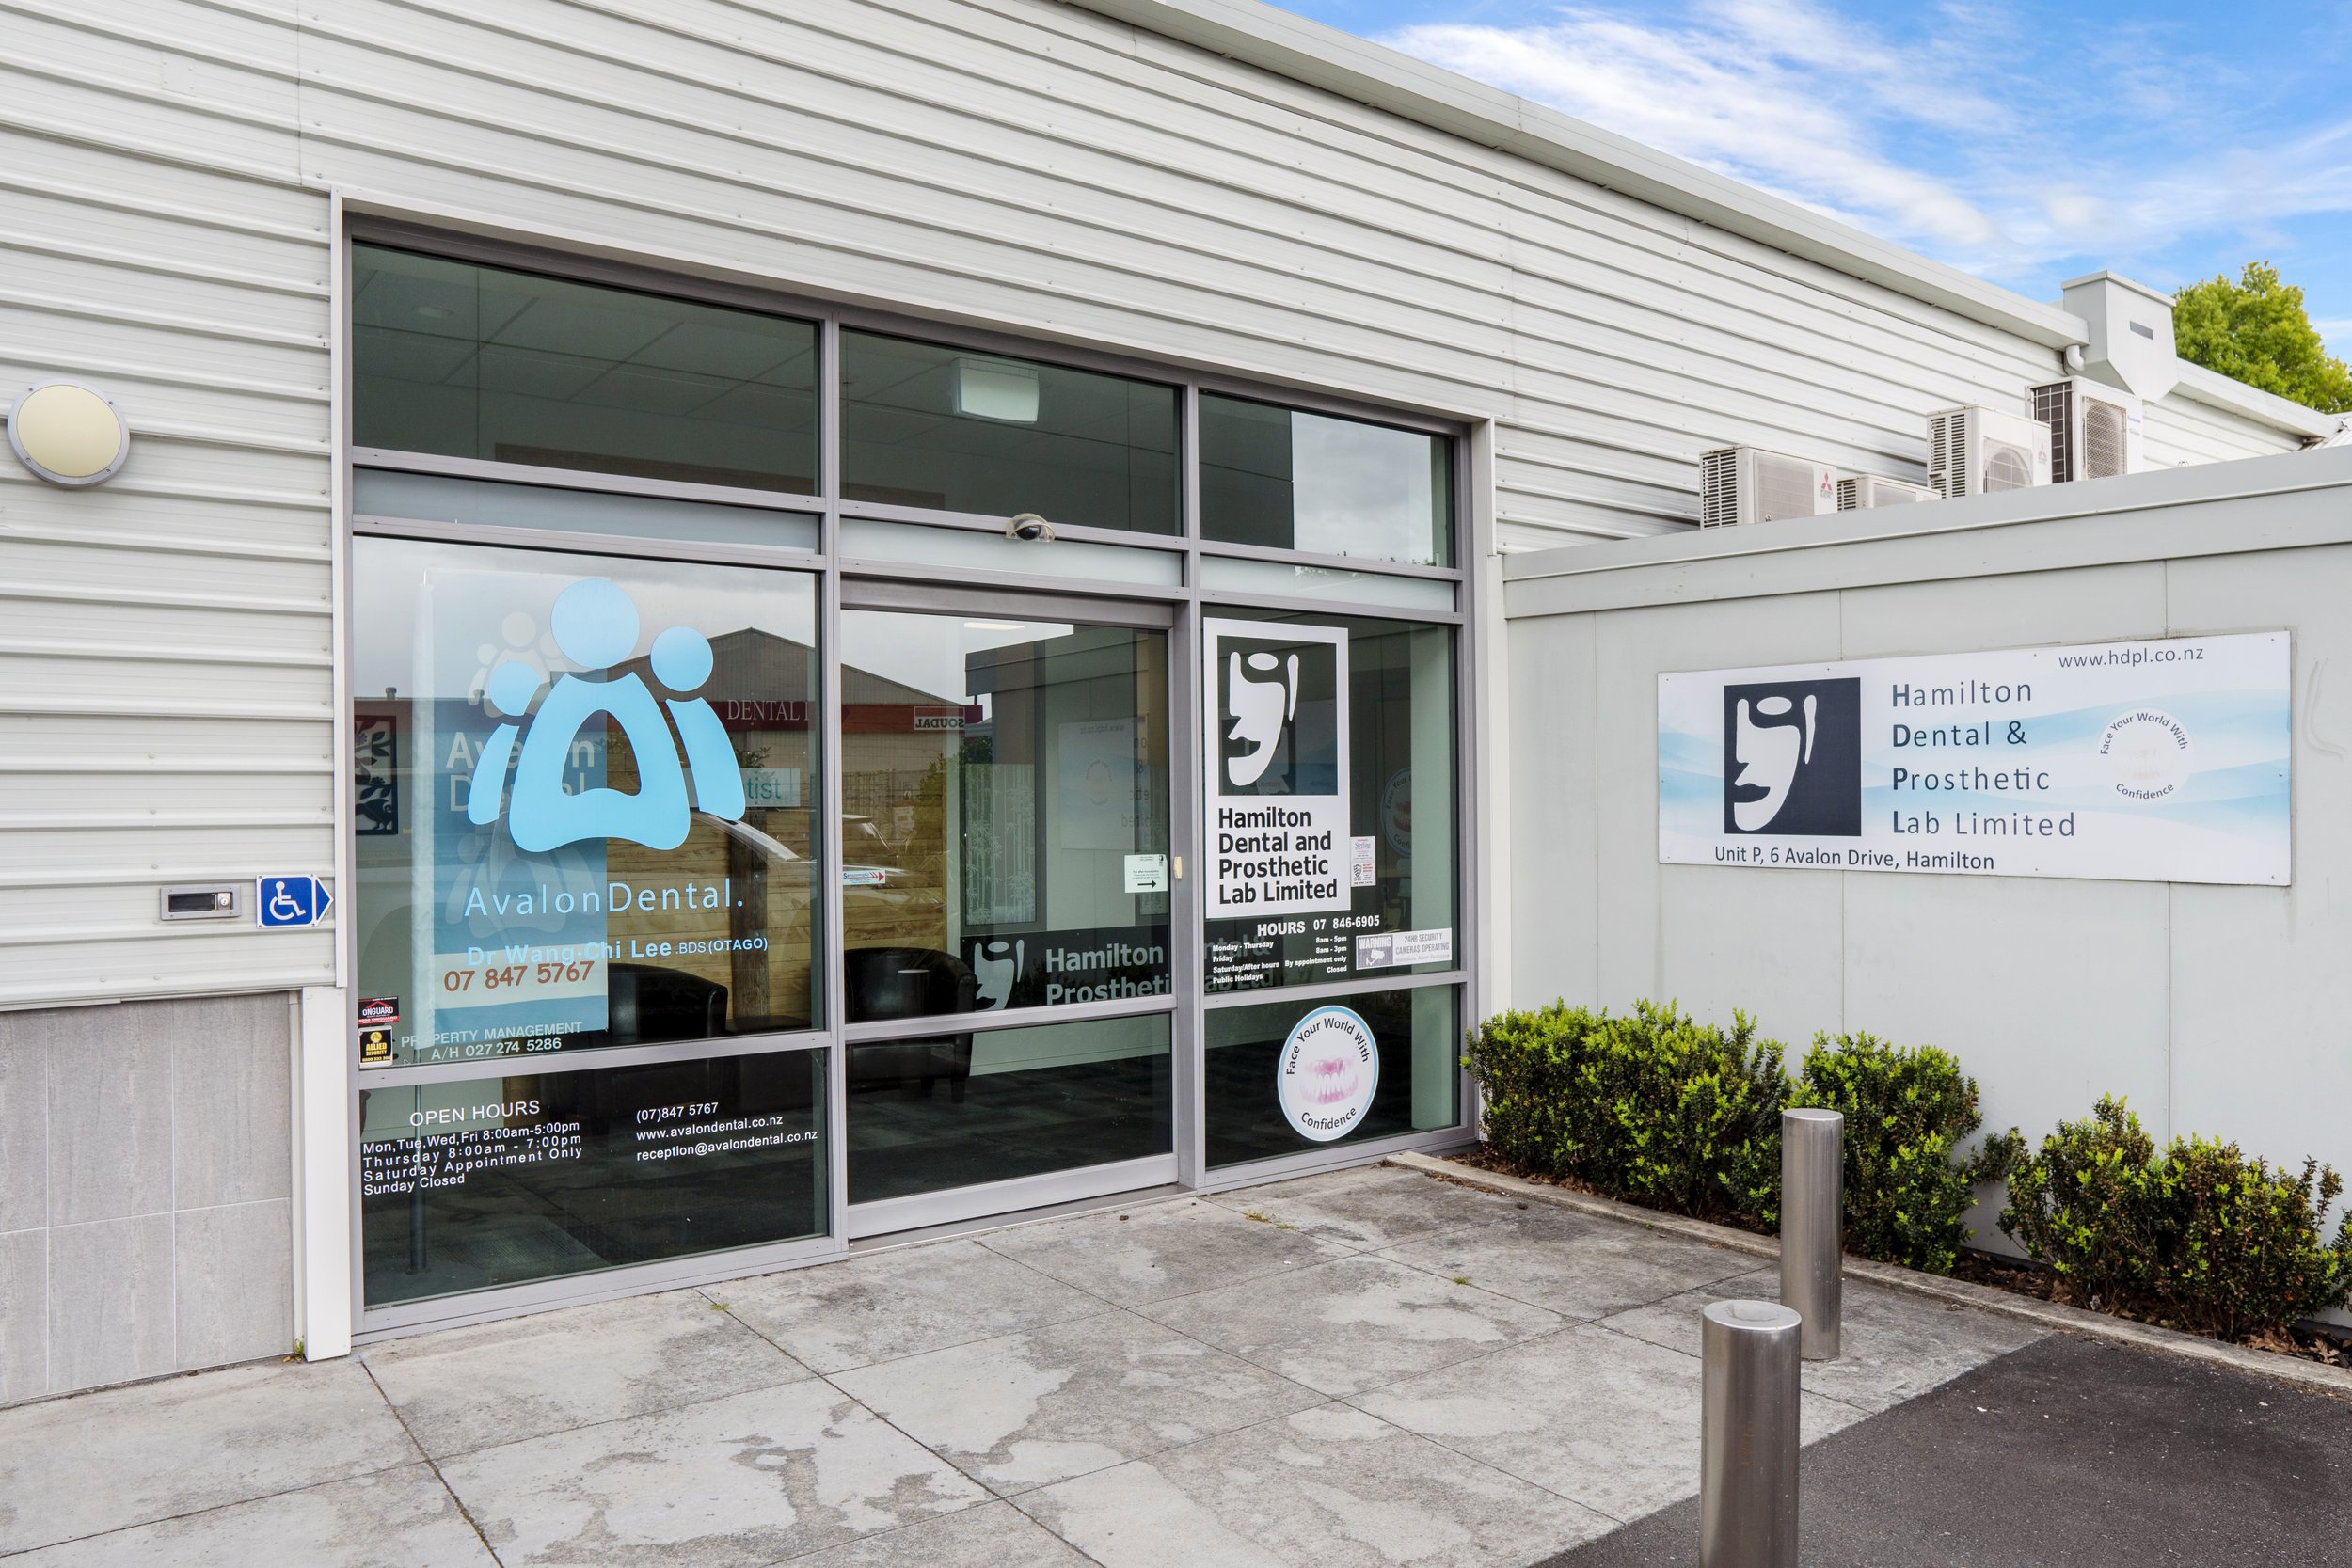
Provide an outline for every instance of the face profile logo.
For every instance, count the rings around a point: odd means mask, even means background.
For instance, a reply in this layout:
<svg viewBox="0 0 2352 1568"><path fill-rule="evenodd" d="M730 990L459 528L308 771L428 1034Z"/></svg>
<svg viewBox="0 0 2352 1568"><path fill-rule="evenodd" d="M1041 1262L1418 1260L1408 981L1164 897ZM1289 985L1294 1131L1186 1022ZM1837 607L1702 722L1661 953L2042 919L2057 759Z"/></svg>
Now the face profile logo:
<svg viewBox="0 0 2352 1568"><path fill-rule="evenodd" d="M1338 794L1342 750L1342 651L1335 641L1288 636L1270 626L1268 635L1218 632L1219 658L1213 666L1212 744L1218 756L1218 791L1223 795L1309 796Z"/></svg>
<svg viewBox="0 0 2352 1568"><path fill-rule="evenodd" d="M1267 651L1244 655L1236 650L1230 655L1226 712L1232 724L1227 737L1249 749L1226 757L1227 777L1232 788L1248 788L1258 784L1274 759L1286 727L1295 719L1299 682L1299 655L1292 653L1285 662ZM1246 672L1256 672L1266 678L1256 678Z"/></svg>
<svg viewBox="0 0 2352 1568"><path fill-rule="evenodd" d="M1859 678L1729 685L1724 688L1724 832L1858 837L1861 830Z"/></svg>
<svg viewBox="0 0 2352 1568"><path fill-rule="evenodd" d="M1002 1009L1008 1004L1025 959L1025 942L1021 940L984 939L973 942L971 967L977 982L977 1000L979 1010Z"/></svg>
<svg viewBox="0 0 2352 1568"><path fill-rule="evenodd" d="M707 701L692 695L712 673L713 655L707 639L688 626L671 626L654 638L649 662L654 677L677 695L660 704L637 673L603 681L565 673L530 715L544 676L529 664L512 658L494 667L485 684L485 706L527 723L503 722L490 735L471 775L467 818L481 827L498 819L509 763L521 740L506 817L516 847L537 853L585 840L622 839L664 851L683 844L691 823L686 773L692 773L695 808L724 820L740 820L746 806L741 776L723 724ZM606 578L575 581L556 600L549 622L555 642L564 657L588 670L603 670L627 658L637 643L641 617L628 594ZM598 785L567 794L563 787L564 765L583 725L601 714L617 723L636 760L640 782L634 794ZM666 707L685 749L684 768L660 711Z"/></svg>

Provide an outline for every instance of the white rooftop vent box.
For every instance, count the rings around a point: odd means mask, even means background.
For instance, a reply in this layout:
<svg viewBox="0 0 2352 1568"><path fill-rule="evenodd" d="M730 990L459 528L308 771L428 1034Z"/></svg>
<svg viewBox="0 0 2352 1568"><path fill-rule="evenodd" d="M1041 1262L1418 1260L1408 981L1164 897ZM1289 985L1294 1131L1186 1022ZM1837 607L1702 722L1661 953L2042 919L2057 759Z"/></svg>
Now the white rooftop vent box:
<svg viewBox="0 0 2352 1568"><path fill-rule="evenodd" d="M2025 415L1974 406L1941 410L1929 416L1929 478L1938 495L1948 498L1994 493L2051 483L2051 438L2047 426Z"/></svg>
<svg viewBox="0 0 2352 1568"><path fill-rule="evenodd" d="M1739 525L1826 514L1835 510L1836 470L1831 466L1746 446L1710 451L1701 456L1702 527Z"/></svg>
<svg viewBox="0 0 2352 1568"><path fill-rule="evenodd" d="M2142 404L2138 397L2087 378L2074 377L2029 389L2033 417L2044 424L2050 435L2053 483L2110 477L2141 471Z"/></svg>
<svg viewBox="0 0 2352 1568"><path fill-rule="evenodd" d="M1836 485L1836 509L1842 512L1867 509L1883 505L1915 503L1937 499L1936 492L1929 487L1872 475L1851 475L1838 480Z"/></svg>

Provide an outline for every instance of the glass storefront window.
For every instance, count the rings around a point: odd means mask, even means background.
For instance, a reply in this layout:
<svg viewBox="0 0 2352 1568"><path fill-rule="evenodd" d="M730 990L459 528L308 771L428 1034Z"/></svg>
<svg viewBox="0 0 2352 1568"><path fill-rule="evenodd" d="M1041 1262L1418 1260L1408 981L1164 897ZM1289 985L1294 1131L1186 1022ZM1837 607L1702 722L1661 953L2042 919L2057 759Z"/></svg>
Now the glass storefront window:
<svg viewBox="0 0 2352 1568"><path fill-rule="evenodd" d="M674 541L815 551L819 544L819 520L812 514L656 497L478 480L413 471L361 468L353 473L353 512L358 515L588 534L640 541Z"/></svg>
<svg viewBox="0 0 2352 1568"><path fill-rule="evenodd" d="M1168 636L1157 630L852 609L842 619L844 993L848 1022L1151 997L1169 990Z"/></svg>
<svg viewBox="0 0 2352 1568"><path fill-rule="evenodd" d="M354 436L358 446L753 489L813 494L817 470L817 328L807 322L362 244L354 252Z"/></svg>
<svg viewBox="0 0 2352 1568"><path fill-rule="evenodd" d="M1456 966L1456 779L1455 629L1449 626L1314 613L1209 610L1203 689L1215 705L1203 740L1211 762L1204 827L1206 990L1215 992L1444 972Z"/></svg>
<svg viewBox="0 0 2352 1568"><path fill-rule="evenodd" d="M847 1045L849 1201L866 1203L1168 1153L1172 1147L1169 1014L1158 1013Z"/></svg>
<svg viewBox="0 0 2352 1568"><path fill-rule="evenodd" d="M373 1307L823 1234L828 1221L823 1129L824 1052L808 1050L361 1089L360 1180L366 1306Z"/></svg>
<svg viewBox="0 0 2352 1568"><path fill-rule="evenodd" d="M362 1067L470 1060L808 1028L819 1016L815 954L816 586L803 574L360 537L354 541L358 977Z"/></svg>
<svg viewBox="0 0 2352 1568"><path fill-rule="evenodd" d="M845 330L841 335L842 492L846 499L1003 516L1033 511L1060 525L1082 525L1163 535L1180 531L1179 393L1173 387L1042 362L987 355L872 333Z"/></svg>
<svg viewBox="0 0 2352 1568"><path fill-rule="evenodd" d="M1210 1009L1206 1013L1206 1147L1209 1165L1223 1166L1353 1142L1450 1128L1457 1123L1460 1039L1455 989L1434 986L1359 994L1325 1002L1279 1001Z"/></svg>
<svg viewBox="0 0 2352 1568"><path fill-rule="evenodd" d="M1218 542L1423 565L1452 564L1452 442L1439 436L1205 393L1200 399L1201 537Z"/></svg>

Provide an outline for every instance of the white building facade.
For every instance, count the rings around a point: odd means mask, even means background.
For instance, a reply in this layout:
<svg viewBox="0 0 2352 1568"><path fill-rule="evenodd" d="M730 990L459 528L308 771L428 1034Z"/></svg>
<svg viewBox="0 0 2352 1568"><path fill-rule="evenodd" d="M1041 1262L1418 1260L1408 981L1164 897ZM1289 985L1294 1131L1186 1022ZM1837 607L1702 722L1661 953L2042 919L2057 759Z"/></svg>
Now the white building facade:
<svg viewBox="0 0 2352 1568"><path fill-rule="evenodd" d="M104 483L65 488L0 464L0 1398L5 1401L842 1255L852 1243L1144 1190L1227 1185L1470 1136L1460 1028L1520 996L1510 976L1512 691L1544 677L1505 652L1502 559L1512 552L1681 532L1697 522L1700 454L1747 445L1915 483L1936 409L2026 409L2026 389L2079 373L2141 397L2147 467L2296 451L2336 423L2174 361L2162 299L2101 274L2040 305L1619 138L1264 7L1228 0L832 0L805 5L119 3L22 4L0 71L0 401L60 380L98 389L128 422L131 456Z"/></svg>

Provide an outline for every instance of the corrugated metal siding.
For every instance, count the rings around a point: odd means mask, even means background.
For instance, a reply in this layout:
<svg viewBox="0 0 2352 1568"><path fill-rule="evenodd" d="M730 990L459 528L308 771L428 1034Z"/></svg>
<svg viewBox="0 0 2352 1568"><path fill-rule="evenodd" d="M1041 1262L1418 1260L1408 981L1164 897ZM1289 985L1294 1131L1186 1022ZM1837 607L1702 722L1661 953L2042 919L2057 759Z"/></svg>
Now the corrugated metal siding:
<svg viewBox="0 0 2352 1568"><path fill-rule="evenodd" d="M2183 396L2177 391L2146 406L2143 432L2144 451L2151 464L2161 467L2215 462L2296 450L2304 444L2300 437L2234 412Z"/></svg>
<svg viewBox="0 0 2352 1568"><path fill-rule="evenodd" d="M293 112L293 38L280 28L183 7L91 13L13 6L0 11L0 403L52 376L88 380L117 400L135 428L133 456L119 476L95 491L56 490L0 460L0 1004L240 990L332 979L328 936L262 933L246 922L159 923L159 884L246 879L262 870L331 870L327 212L325 193L300 183ZM260 74L150 40L154 18L218 51L275 63Z"/></svg>
<svg viewBox="0 0 2352 1568"><path fill-rule="evenodd" d="M0 0L12 64L0 65L0 227L13 265L0 285L0 371L16 383L72 371L105 385L142 432L131 468L98 494L67 496L0 470L6 604L0 1001L266 984L326 975L326 941L153 922L154 883L327 863L330 847L326 197L339 184L360 205L434 212L625 255L1495 420L1498 539L1507 548L1669 531L1695 520L1698 452L1743 441L1917 481L1928 410L1963 402L2010 405L2055 356L2001 331L1349 101L1045 0L355 0L298 8L255 0Z"/></svg>

